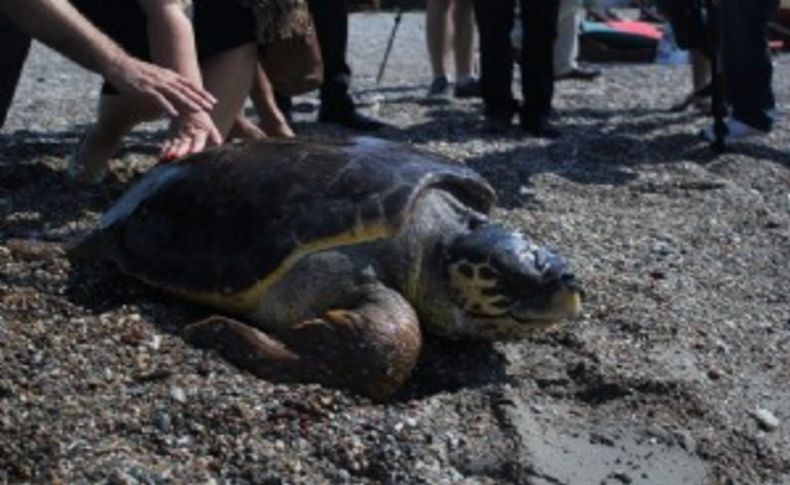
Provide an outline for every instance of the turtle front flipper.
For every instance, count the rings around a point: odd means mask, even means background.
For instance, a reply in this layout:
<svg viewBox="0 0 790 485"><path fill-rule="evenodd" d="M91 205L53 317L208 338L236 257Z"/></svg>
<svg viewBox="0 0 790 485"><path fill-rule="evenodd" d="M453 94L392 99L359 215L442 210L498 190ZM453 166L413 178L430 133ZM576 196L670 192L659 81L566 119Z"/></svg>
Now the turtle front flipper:
<svg viewBox="0 0 790 485"><path fill-rule="evenodd" d="M413 308L400 294L377 283L353 308L329 310L319 317L279 329L275 338L250 326L225 317L215 316L188 326L185 331L185 338L196 345L215 349L228 360L262 378L277 382L297 381L302 382L314 382L333 387L345 388L376 400L384 400L398 390L414 368L421 349L422 339L418 321Z"/></svg>

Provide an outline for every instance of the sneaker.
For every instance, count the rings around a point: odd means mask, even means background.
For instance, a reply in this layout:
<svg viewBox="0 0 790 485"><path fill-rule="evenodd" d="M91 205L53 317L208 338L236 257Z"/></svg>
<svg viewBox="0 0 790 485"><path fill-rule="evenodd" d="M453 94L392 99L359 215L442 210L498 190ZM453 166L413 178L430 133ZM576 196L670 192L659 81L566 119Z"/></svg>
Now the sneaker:
<svg viewBox="0 0 790 485"><path fill-rule="evenodd" d="M484 133L492 135L503 135L509 132L511 128L511 119L508 117L494 116L486 115L484 119L483 130Z"/></svg>
<svg viewBox="0 0 790 485"><path fill-rule="evenodd" d="M428 90L427 95L428 98L445 98L449 96L449 92L450 86L449 79L445 76L437 76L432 82Z"/></svg>
<svg viewBox="0 0 790 485"><path fill-rule="evenodd" d="M461 80L457 81L454 88L454 96L458 98L466 98L481 97L481 89L479 79L473 76L468 76Z"/></svg>
<svg viewBox="0 0 790 485"><path fill-rule="evenodd" d="M530 121L522 120L521 127L524 132L532 137L553 140L561 137L561 132L550 122L548 118L541 118L541 119Z"/></svg>
<svg viewBox="0 0 790 485"><path fill-rule="evenodd" d="M770 131L761 130L742 122L734 118L728 118L725 122L724 139L724 143L767 135ZM716 141L715 125L711 125L700 132L700 137L705 140L712 143Z"/></svg>
<svg viewBox="0 0 790 485"><path fill-rule="evenodd" d="M601 70L582 67L576 67L564 73L555 76L555 80L559 81L566 80L593 81L601 76Z"/></svg>

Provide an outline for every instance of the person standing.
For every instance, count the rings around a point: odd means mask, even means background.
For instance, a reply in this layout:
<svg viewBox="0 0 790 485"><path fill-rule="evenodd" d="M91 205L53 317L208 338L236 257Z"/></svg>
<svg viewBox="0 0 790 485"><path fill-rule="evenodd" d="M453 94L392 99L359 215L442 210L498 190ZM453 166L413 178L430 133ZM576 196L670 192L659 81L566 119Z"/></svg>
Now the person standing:
<svg viewBox="0 0 790 485"><path fill-rule="evenodd" d="M382 122L359 112L349 92L351 79L351 70L346 59L348 39L349 0L307 0L315 26L324 65L324 75L320 93L320 105L318 121L337 124L360 131L375 131L385 126ZM290 101L281 102L287 110Z"/></svg>
<svg viewBox="0 0 790 485"><path fill-rule="evenodd" d="M553 51L557 28L559 4L558 0L518 0L523 32L522 48L520 53L521 81L523 101L520 107L514 98L511 87L513 75L513 57L510 36L514 18L515 0L475 0L474 4L480 38L481 66L481 88L485 111L486 129L493 132L502 132L509 129L513 115L518 113L522 130L532 136L550 138L558 137L559 133L550 123L554 85Z"/></svg>
<svg viewBox="0 0 790 485"><path fill-rule="evenodd" d="M559 0L558 28L554 51L554 72L556 80L562 80L571 79L585 81L592 81L600 76L600 70L583 67L578 64L579 46L579 33L584 9L582 0Z"/></svg>
<svg viewBox="0 0 790 485"><path fill-rule="evenodd" d="M768 134L772 130L776 116L776 106L772 85L773 68L767 41L767 29L768 21L775 12L779 4L778 0L720 0L718 5L721 22L721 49L726 99L731 109L731 115L726 121L725 141L740 139ZM710 141L715 141L715 131L712 126L702 131L702 136Z"/></svg>
<svg viewBox="0 0 790 485"><path fill-rule="evenodd" d="M428 91L428 98L444 97L449 94L450 84L447 65L449 51L453 51L456 71L454 93L456 97L463 98L480 96L479 81L474 74L473 63L475 28L474 12L472 0L428 0L426 11L426 42L433 75L433 79Z"/></svg>

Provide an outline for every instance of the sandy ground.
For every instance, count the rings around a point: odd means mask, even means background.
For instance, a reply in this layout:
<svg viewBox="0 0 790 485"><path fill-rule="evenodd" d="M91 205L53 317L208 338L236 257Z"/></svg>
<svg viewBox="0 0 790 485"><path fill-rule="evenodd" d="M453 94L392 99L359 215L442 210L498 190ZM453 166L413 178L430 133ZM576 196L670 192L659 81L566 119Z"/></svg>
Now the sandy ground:
<svg viewBox="0 0 790 485"><path fill-rule="evenodd" d="M501 195L496 217L559 249L572 261L589 294L584 317L557 331L512 344L457 344L429 338L425 355L407 387L389 404L374 404L349 394L312 385L273 385L242 372L212 354L187 346L179 336L180 326L205 314L102 267L76 267L49 245L20 244L19 240L58 241L85 230L126 187L152 165L163 123L136 130L112 165L111 181L90 190L73 186L65 179L66 156L92 117L98 80L42 48L34 49L8 123L0 139L0 483L273 483L790 484L790 127L782 120L772 135L716 157L693 135L706 121L695 113L667 113L667 108L690 89L685 69L654 66L607 66L602 79L592 83L565 82L557 86L558 125L566 135L556 143L526 139L516 133L498 137L481 135L479 100L427 105L423 100L429 77L421 16L406 16L383 85L373 83L393 16L355 15L351 43L356 93L363 104L396 125L380 135L443 153L482 172ZM315 102L307 97L299 105L296 128L303 134L346 135L343 130L313 123ZM790 97L790 59L778 57L775 86L785 111Z"/></svg>

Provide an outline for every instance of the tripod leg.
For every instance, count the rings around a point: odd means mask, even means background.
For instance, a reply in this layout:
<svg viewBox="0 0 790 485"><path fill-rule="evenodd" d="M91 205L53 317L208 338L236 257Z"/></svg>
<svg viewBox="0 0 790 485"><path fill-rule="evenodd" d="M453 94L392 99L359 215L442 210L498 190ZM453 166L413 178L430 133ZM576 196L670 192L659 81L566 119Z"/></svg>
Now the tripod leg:
<svg viewBox="0 0 790 485"><path fill-rule="evenodd" d="M721 43L721 23L718 5L712 0L706 0L708 38L710 53L712 77L712 112L714 120L714 132L715 138L713 144L713 149L718 153L722 152L726 149L725 142L726 130L725 119L726 111L724 99L724 78Z"/></svg>

